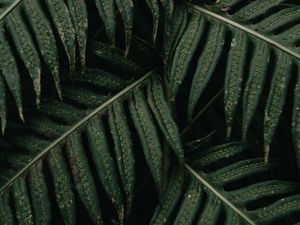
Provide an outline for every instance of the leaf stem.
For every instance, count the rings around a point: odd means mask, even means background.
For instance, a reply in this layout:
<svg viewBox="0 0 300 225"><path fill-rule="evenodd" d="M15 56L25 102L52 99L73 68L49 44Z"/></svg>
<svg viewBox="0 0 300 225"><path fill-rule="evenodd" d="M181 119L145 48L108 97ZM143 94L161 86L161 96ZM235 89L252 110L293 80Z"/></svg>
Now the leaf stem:
<svg viewBox="0 0 300 225"><path fill-rule="evenodd" d="M1 13L0 17L0 21L2 21L12 10L20 4L23 0L17 0L15 1L2 12L4 13Z"/></svg>
<svg viewBox="0 0 300 225"><path fill-rule="evenodd" d="M148 80L152 78L153 76L157 76L157 73L154 71L150 71L142 77L121 91L103 104L98 107L68 130L53 142L46 148L42 151L34 158L23 168L13 177L0 189L0 195L18 178L26 173L36 162L40 160L49 152L54 148L60 144L69 136L77 130L84 125L90 120L105 110L114 102L128 95L128 93L132 91L134 89L142 85Z"/></svg>
<svg viewBox="0 0 300 225"><path fill-rule="evenodd" d="M272 39L271 38L261 34L246 26L236 22L230 19L209 10L203 7L190 3L185 0L183 0L184 4L188 5L196 11L200 12L230 25L246 32L257 38L258 38L283 51L299 60L300 60L300 54L298 53L294 50L287 47L283 45L277 41Z"/></svg>
<svg viewBox="0 0 300 225"><path fill-rule="evenodd" d="M225 88L221 88L210 100L198 113L191 121L181 132L181 136L184 136L187 132L199 118L217 99L222 93L224 89Z"/></svg>
<svg viewBox="0 0 300 225"><path fill-rule="evenodd" d="M245 221L249 224L251 225L255 225L257 224L242 211L236 207L236 206L224 197L222 193L221 193L217 190L210 184L198 173L189 166L190 165L185 164L185 168L189 171L189 173L193 176L203 185L211 192L216 196L225 204L228 206Z"/></svg>

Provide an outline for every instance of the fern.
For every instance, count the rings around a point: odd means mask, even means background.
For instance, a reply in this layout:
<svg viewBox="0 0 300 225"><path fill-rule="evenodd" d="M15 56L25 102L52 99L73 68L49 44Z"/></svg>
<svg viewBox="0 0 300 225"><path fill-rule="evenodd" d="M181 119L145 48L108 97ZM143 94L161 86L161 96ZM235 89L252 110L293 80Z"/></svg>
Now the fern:
<svg viewBox="0 0 300 225"><path fill-rule="evenodd" d="M17 53L25 65L32 80L36 96L36 101L39 105L41 93L41 79L42 69L41 60L46 63L54 79L57 89L60 94L60 86L59 69L60 65L58 57L58 49L55 38L54 30L51 27L49 19L55 21L57 31L59 31L60 37L65 46L71 68L75 67L75 50L74 45L75 35L71 19L66 6L63 2L58 2L60 5L55 8L52 1L46 1L51 12L52 17L48 19L42 8L41 3L29 0L24 1L13 1L5 5L6 9L1 15L1 39L2 71L2 76L5 80L7 87L3 92L10 91L13 95L17 105L21 118L23 118L23 112L21 88L20 80L21 74L20 69L18 69L18 63L12 52L13 45L15 46ZM5 116L2 120L2 127L5 128ZM65 29L69 34L65 35L61 29ZM26 17L30 27L24 23ZM58 18L58 9L62 11ZM33 43L37 41L37 46ZM12 40L10 41L9 34Z"/></svg>
<svg viewBox="0 0 300 225"><path fill-rule="evenodd" d="M134 97L139 103L135 105L136 112L132 111L131 116L136 125L140 136L150 140L149 132L159 133L159 127L152 118L152 123L146 122L151 129L140 129L142 118L136 117L135 113L141 113L147 107L146 115L151 118L151 109L155 113L158 124L161 124L161 129L176 143L170 142L177 149L181 146L180 142L179 133L175 124L172 119L159 88L159 79L153 72L146 75L129 86L114 97L105 102L109 97L102 94L104 89L111 91L120 89L129 82L106 71L99 69L88 69L83 71L78 75L74 76L74 80L64 92L65 104L54 100L41 104L40 113L36 114L25 126L9 123L7 129L7 144L11 140L18 140L15 147L25 150L31 157L19 165L12 160L4 176L8 181L3 180L3 185L0 193L16 193L10 187L22 177L22 182L30 184L29 190L20 191L25 199L29 198L29 193L33 193L36 188L40 189L39 194L32 203L27 201L23 207L30 207L27 211L29 217L37 221L45 219L44 224L49 224L53 217L49 205L53 204L50 195L49 190L45 184L51 182L54 186L54 195L65 224L76 224L76 217L75 213L76 201L73 185L94 224L102 224L101 208L95 184L96 177L91 171L88 155L92 155L95 160L94 165L104 190L117 211L119 221L122 223L129 213L133 199L135 187L135 176L134 156L133 152L136 147L132 145L131 128L127 125L125 107L126 99L130 97L129 102ZM162 150L153 147L148 154L146 142L144 146L146 155L151 154L147 161L159 189L163 189L162 176L163 168L161 163L161 171L157 173L157 164L162 158ZM150 107L143 95L145 82L149 82L147 95L155 96L154 104L160 104L160 111L156 113L156 108ZM135 68L128 58L118 64L128 71L136 73ZM43 176L44 167L49 167L52 179L47 178ZM85 104L84 97L96 95L95 101ZM112 148L106 140L108 136L113 139L115 154L112 155ZM57 139L51 146L44 138ZM85 140L88 140L90 153L86 152ZM100 104L104 104L93 111L90 111L91 106L94 107ZM16 152L21 161L23 152ZM156 143L159 147L161 141L156 136ZM25 217L25 212L20 214L20 221ZM24 131L26 135L16 132L16 129ZM109 62L112 57L102 56ZM41 217L40 210L48 216ZM95 92L96 86L101 93ZM96 47L95 56L99 55ZM151 83L155 84L152 92ZM16 210L23 210L16 205ZM114 54L113 59L120 57ZM87 110L88 115L85 115L84 110ZM110 127L105 127L102 121ZM74 127L69 126L77 122ZM48 198L47 202L41 201ZM75 87L79 85L81 89ZM157 160L156 155L160 156Z"/></svg>
<svg viewBox="0 0 300 225"><path fill-rule="evenodd" d="M176 187L176 199L171 192L166 192L161 208L167 207L165 210L159 210L160 214L160 219L165 217L165 222L161 219L159 223L150 223L153 224L164 224L168 221L181 224L275 224L275 221L279 223L289 219L290 214L297 214L299 209L296 205L299 200L299 183L283 180L269 172L280 165L276 162L272 165L265 165L262 159L249 159L241 143L228 143L223 145L217 146L206 150L198 149L197 156L193 155L190 162L192 166L186 165L187 172L184 174L184 180L178 171L175 179L171 185L180 182L181 188ZM263 203L266 199L271 199L272 203ZM291 217L289 223L293 225L293 220ZM281 213L275 213L275 208ZM155 213L153 218L159 218ZM170 215L177 215L174 218Z"/></svg>
<svg viewBox="0 0 300 225"><path fill-rule="evenodd" d="M9 188L12 183L19 182L20 176L23 177L21 182L25 183L29 174L36 173L34 168L43 163L49 163L55 187L55 197L66 224L74 224L75 213L74 209L75 205L74 194L72 190L73 182L81 200L95 224L101 224L100 210L94 178L90 170L87 159L86 153L83 149L84 144L81 136L85 134L84 125L98 123L98 127L107 133L98 121L100 115L103 120L109 120L117 158L118 167L110 167L114 165L107 162L112 159L109 152L101 153L102 157L98 158L96 166L101 181L113 204L115 204L121 221L123 220L124 215L123 202L116 202L123 198L114 194L114 192L120 195L121 191L117 191L119 187L116 171L120 173L123 178L129 177L122 182L125 191L126 203L126 210L129 211L133 198L135 170L132 164L134 161L134 156L132 152L127 155L129 149L127 145L131 143L131 137L128 136L129 128L125 126L124 121L122 121L125 117L119 98L126 92L124 91L114 97L115 103L111 100L99 108L94 111L75 126L56 140L55 144L51 145L43 150L35 157L31 161L26 167L20 169L13 179L12 179L2 187L1 192L6 192L10 190L12 194L19 195L23 195L25 199L29 198L27 192L20 190L14 190ZM89 133L89 137L94 139L91 146L93 155L97 153L95 148L99 148L102 137L97 133ZM152 74L150 73L126 89L129 90L140 86L141 81L147 81ZM27 217L33 218L38 212L31 210L28 214L20 213L20 219L21 221ZM25 206L20 206L16 205L16 210L24 210L20 207L28 207L38 209L38 206L34 207L27 201ZM39 186L46 182L51 182L44 177L37 180ZM64 118L61 110L57 110L59 114L49 113L58 118ZM149 166L154 170L155 160L148 158ZM44 198L48 198L49 192L44 190ZM67 152L68 160L63 157L63 152ZM23 148L32 148L29 146L23 146L27 143L22 141ZM110 109L113 105L113 119ZM37 204L45 204L42 200L41 202L34 202ZM37 139L35 143L41 142L43 140ZM15 137L14 140L16 140L24 137ZM146 135L145 130L140 135ZM33 139L30 139L29 143L33 143ZM71 165L69 171L67 163ZM112 185L110 190L107 185ZM153 122L152 126L157 128ZM107 169L102 170L103 166ZM163 184L158 183L159 187ZM106 174L109 170L111 173ZM109 118L105 117L109 114ZM28 191L32 191L30 187ZM65 114L69 117L71 115ZM127 131L121 130L126 129Z"/></svg>
<svg viewBox="0 0 300 225"><path fill-rule="evenodd" d="M0 0L0 117L2 133L0 140L0 224L238 224L298 224L300 219L299 176L299 141L299 8L296 0L267 0L263 1L221 0L174 1L170 0L98 0L90 1L68 0L63 1L53 0Z"/></svg>
<svg viewBox="0 0 300 225"><path fill-rule="evenodd" d="M73 73L79 61L81 66L85 66L87 41L88 37L88 15L86 1L70 1L65 2L54 0L45 0L38 2L34 0L15 0L8 2L3 2L3 6L0 17L1 25L0 23L1 32L0 36L1 42L1 76L5 81L6 85L1 87L2 108L1 118L2 130L4 131L6 120L6 113L3 112L8 110L5 104L7 100L6 93L11 92L18 108L21 119L24 120L23 109L23 97L21 81L23 74L18 57L25 66L35 91L35 99L37 106L39 106L42 93L42 84L43 76L47 75L49 71L52 76L59 96L61 96L60 79L61 81L60 73L66 69L66 64L61 61L66 55L70 74ZM121 15L123 19L126 32L126 54L128 54L133 26L133 4L132 2L108 0L95 0L100 15L105 25L108 35L108 39L113 43L115 43L116 24L115 19L115 3L118 7ZM62 44L64 51L60 51L60 44ZM76 56L78 51L79 57Z"/></svg>
<svg viewBox="0 0 300 225"><path fill-rule="evenodd" d="M285 10L291 6L282 6L283 9L275 14L270 11L283 2L281 1L269 1L245 3L230 15L225 13L218 14L215 12L227 5L234 6L238 1L226 2L228 1L219 1L216 7L210 7L194 6L191 15L197 15L202 21L206 21L204 25L200 23L198 26L200 30L208 29L209 32L206 40L203 35L195 44L194 46L190 46L190 39L195 36L189 35L189 26L192 26L193 20L190 20L182 37L186 36L190 38L181 38L181 42L172 47L177 49L174 54L173 63L174 69L169 70L170 81L170 90L173 100L177 96L184 78L190 73L194 73L189 94L189 100L187 108L187 116L188 120L192 119L197 105L204 89L210 81L214 79L212 76L218 70L216 66L222 59L227 58L227 64L225 76L225 95L224 100L228 137L230 136L233 120L238 104L240 95L243 94L243 121L242 130L243 140L247 139L247 132L255 114L262 95L267 88L265 84L267 73L271 73L272 79L265 109L264 126L264 138L265 160L268 161L270 145L272 141L282 113L289 86L289 81L292 76L297 76L292 68L298 65L299 56L297 51L294 47L298 37L296 28L292 27L278 34L274 38L270 37L278 30L280 26L271 29L275 16L282 24L287 24L294 20L293 14L284 14ZM197 59L198 63L195 71L187 70L192 64L191 59ZM194 52L205 39L206 41L200 56ZM285 41L290 31L294 34L294 42ZM184 71L177 66L177 60L184 62ZM181 54L181 46L186 45L185 54ZM273 63L277 63L277 65L272 72L270 67ZM244 90L242 87L242 81L246 82ZM246 57L251 51L251 58ZM230 49L228 52L228 46L230 44ZM266 26L267 31L263 31ZM253 46L250 50L248 46Z"/></svg>

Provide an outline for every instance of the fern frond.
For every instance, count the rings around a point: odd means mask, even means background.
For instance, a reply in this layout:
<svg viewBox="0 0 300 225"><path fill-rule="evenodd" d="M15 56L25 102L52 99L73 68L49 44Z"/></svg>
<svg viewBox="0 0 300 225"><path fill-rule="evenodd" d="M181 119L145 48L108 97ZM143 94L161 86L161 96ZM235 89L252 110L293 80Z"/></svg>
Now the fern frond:
<svg viewBox="0 0 300 225"><path fill-rule="evenodd" d="M75 43L75 32L71 19L70 14L64 2L57 0L45 0L46 3L49 9L49 11L52 16L53 21L57 28L58 33L60 34L61 40L66 51L70 65L70 68L72 72L75 68L75 47L74 49Z"/></svg>
<svg viewBox="0 0 300 225"><path fill-rule="evenodd" d="M0 214L1 216L0 221L2 224L13 225L14 223L12 208L10 206L10 193L7 192L1 195L0 206Z"/></svg>
<svg viewBox="0 0 300 225"><path fill-rule="evenodd" d="M265 164L262 159L249 158L245 152L242 143L229 143L222 145L213 147L209 149L199 149L197 156L193 155L190 159L190 165L185 164L186 172L182 182L180 190L176 192L176 198L167 198L172 192L170 187L163 197L163 201L157 210L168 205L168 211L159 210L164 213L157 224L172 223L176 223L178 217L182 219L180 224L274 224L275 221L284 224L288 223L292 224L299 220L297 217L289 217L289 215L294 215L299 213L298 201L299 199L299 183L282 179L274 173L274 169L282 166L277 163L273 164L273 168ZM187 211L188 217L181 216L183 211ZM153 214L153 220L157 218L157 214ZM190 197L194 194L194 198Z"/></svg>
<svg viewBox="0 0 300 225"><path fill-rule="evenodd" d="M199 57L196 70L195 75L192 82L188 104L188 120L191 120L197 102L203 91L214 71L216 66L216 63L220 57L222 52L222 45L224 44L225 32L224 27L218 23L213 24L209 34L208 35L208 42L203 51L202 55Z"/></svg>
<svg viewBox="0 0 300 225"><path fill-rule="evenodd" d="M67 2L68 10L69 10L72 21L76 35L76 39L79 47L80 54L80 58L81 66L85 66L86 58L86 52L87 36L88 22L88 18L86 6L86 2L84 1L79 0L71 1L73 0L68 0Z"/></svg>
<svg viewBox="0 0 300 225"><path fill-rule="evenodd" d="M188 22L188 13L186 8L182 7L175 7L172 19L172 23L170 23L170 31L169 36L165 39L164 44L164 49L165 63L167 63L169 59L173 54L173 52L171 52L172 48L173 45L177 45L177 43L180 39L185 29Z"/></svg>
<svg viewBox="0 0 300 225"><path fill-rule="evenodd" d="M11 92L16 102L21 119L24 120L23 111L22 91L24 86L22 66L25 65L26 69L25 75L29 75L35 94L36 105L39 106L43 89L41 84L44 79L49 80L48 78L43 78L50 72L53 78L55 86L60 97L62 96L60 85L61 73L66 73L71 76L76 66L84 67L86 59L86 49L88 36L88 27L91 23L88 19L88 11L91 4L95 4L108 35L108 40L115 45L116 39L116 8L118 8L125 28L125 41L126 48L125 53L128 55L134 21L134 17L133 13L135 5L131 0L95 0L87 5L86 1L74 1L68 0L64 2L56 0L44 0L40 1L28 0L13 0L1 2L0 19L1 22L0 27L1 55L4 57L1 64L1 77L4 78L6 84L4 92ZM159 21L159 7L157 1L152 1L150 13L154 15L153 38L156 39ZM1 117L2 130L4 130L6 121L5 115L2 110ZM1 104L2 107L7 111L5 104ZM6 99L6 95L2 95L1 98ZM173 2L171 1L165 6L168 6ZM14 49L12 54L10 49ZM62 45L64 49L60 49ZM8 61L10 65L6 65Z"/></svg>
<svg viewBox="0 0 300 225"><path fill-rule="evenodd" d="M230 137L236 111L240 101L240 96L243 95L242 104L243 108L242 127L242 139L246 140L249 127L252 123L263 93L270 89L265 107L264 130L264 139L265 159L267 163L269 156L269 150L280 119L285 115L282 111L290 88L289 81L294 75L294 67L298 65L300 56L297 50L296 41L300 39L295 26L288 26L284 29L284 24L294 24L297 7L282 5L280 0L246 2L238 1L220 1L212 6L202 6L200 0L200 6L196 6L186 2L187 7L192 9L192 14L199 18L192 31L199 29L196 34L200 36L201 30L206 29L208 33L207 39L202 37L191 46L191 40L196 36L190 35L188 24L186 27L179 42L171 46L174 52L170 74L169 90L172 102L179 96L189 95L189 100L186 108L188 121L192 121L194 112L197 108L208 83L216 80L214 74L223 74L225 78L224 99L226 123L227 127L227 137ZM221 11L226 6L236 6L230 14ZM227 62L226 69L222 68L221 63L225 58ZM195 49L204 49L199 53L195 52ZM191 87L190 91L185 91L185 87ZM275 26L277 19L281 25ZM271 83L268 82L267 77L271 77ZM287 38L293 42L283 41ZM188 69L196 66L196 70ZM192 15L190 23L194 20Z"/></svg>
<svg viewBox="0 0 300 225"><path fill-rule="evenodd" d="M133 97L130 102L130 110L132 118L140 138L143 148L145 156L149 166L157 188L158 192L161 193L162 189L163 166L163 162L162 147L160 143L159 136L155 128L154 121L153 117L144 95L143 91L135 91Z"/></svg>
<svg viewBox="0 0 300 225"><path fill-rule="evenodd" d="M116 41L116 31L115 8L114 4L115 4L113 0L95 0L96 5L100 16L105 26L106 32L109 39L112 44L114 45Z"/></svg>
<svg viewBox="0 0 300 225"><path fill-rule="evenodd" d="M265 160L267 163L269 156L269 146L271 142L273 137L281 115L285 103L287 92L288 87L291 76L292 63L291 58L284 53L279 54L277 57L278 62L281 62L276 67L271 83L270 91L267 102L265 110L264 131L265 151Z"/></svg>
<svg viewBox="0 0 300 225"><path fill-rule="evenodd" d="M98 225L103 224L99 200L96 189L95 180L94 182L93 176L90 170L86 155L84 151L81 134L75 132L71 134L67 141L67 146L66 150L72 172L72 177L80 198L87 210L93 222Z"/></svg>
<svg viewBox="0 0 300 225"><path fill-rule="evenodd" d="M203 193L201 185L196 181L195 180L191 180L189 186L188 184L187 190L184 196L184 200L181 205L178 213L175 219L174 224L178 225L181 224L192 224L193 218L193 216L199 209L202 197L203 197Z"/></svg>
<svg viewBox="0 0 300 225"><path fill-rule="evenodd" d="M56 200L62 216L66 224L76 224L76 201L75 197L74 186L79 196L91 218L95 224L102 224L100 216L100 203L98 203L98 196L94 182L95 178L91 173L87 158L82 141L81 133L87 122L92 122L95 116L96 119L100 112L102 113L103 107L100 107L98 110L93 112L80 122L73 129L65 131L65 134L60 134L58 138L51 146L49 142L44 143L42 136L35 134L36 130L31 134L19 136L15 131L15 135L10 135L11 139L18 142L18 148L27 149L27 152L32 154L31 160L24 162L21 168L15 168L17 174L2 187L1 193L9 190L9 185L19 180L19 177L22 173L22 179L27 179L28 172L32 170L33 166L43 162L48 164L52 175L52 181L48 178L44 177L44 182L53 182L55 195ZM50 106L41 111L41 113L46 113L42 116L56 122L70 125L79 120L78 114L63 109L68 104L61 104L58 109L57 101L55 103L56 110L49 111L54 108ZM117 207L119 219L123 221L123 206ZM106 179L106 171L101 171L102 182L106 185L104 178ZM114 203L122 198L113 199L120 196L113 196L110 200ZM114 111L114 116L117 115L119 121L123 116ZM118 132L114 137L119 139L123 133ZM69 164L63 154L65 150L67 152ZM31 210L30 217L33 219L36 212ZM63 142L68 142L65 149ZM10 127L6 133L11 134ZM46 129L46 133L41 133L41 135L48 135ZM132 194L132 188L130 192L126 194ZM112 190L109 190L110 198ZM30 202L28 207L32 208ZM71 172L68 167L68 163L70 166ZM104 110L108 110L106 105ZM117 167L113 170L117 171ZM30 213L27 209L26 213ZM82 118L85 115L81 114ZM50 216L53 220L53 215ZM134 187L132 183L129 184ZM49 196L49 189L47 193ZM133 85L129 90L134 87ZM45 158L46 162L42 159Z"/></svg>
<svg viewBox="0 0 300 225"><path fill-rule="evenodd" d="M151 11L153 19L153 43L157 42L156 41L157 34L158 30L159 22L159 6L157 0L146 0L146 2Z"/></svg>
<svg viewBox="0 0 300 225"><path fill-rule="evenodd" d="M172 0L160 0L160 2L163 7L165 18L166 16L165 23L165 29L168 33L169 28L169 24L172 19L174 8L174 1Z"/></svg>
<svg viewBox="0 0 300 225"><path fill-rule="evenodd" d="M9 45L5 36L3 28L0 31L0 40L1 44L0 48L1 66L1 74L6 83L7 87L8 87L15 99L20 116L24 121L22 99L20 81L20 74L17 68L17 63L13 55ZM6 123L4 121L2 125L2 126ZM3 119L5 121L6 119L4 116ZM15 74L12 77L11 74ZM4 87L4 85L1 86Z"/></svg>
<svg viewBox="0 0 300 225"><path fill-rule="evenodd" d="M272 34L273 33L281 27L283 27L289 24L297 21L299 17L299 13L300 13L299 7L289 7L281 10L265 18L257 24L258 26L258 30L268 34Z"/></svg>
<svg viewBox="0 0 300 225"><path fill-rule="evenodd" d="M21 74L19 64L14 55L11 54L9 49L15 46L17 54L24 64L32 81L35 92L37 106L40 102L41 90L41 74L46 72L43 69L41 62L45 61L54 78L59 95L60 93L60 85L59 70L60 64L58 60L58 47L56 43L56 38L52 27L51 27L49 19L43 10L40 3L30 0L24 1L13 1L8 5L6 10L1 14L1 40L2 51L1 55L6 58L0 62L10 61L10 65L1 65L2 74L6 82L8 89L13 95L20 113L21 117L24 121L22 101L22 87L20 78ZM65 4L59 1L55 3L52 1L46 1L48 7L53 20L56 26L55 28L58 32L64 44L68 42L66 46L67 53L69 57L71 68L75 68L75 45L70 39L75 38L73 26L70 19L69 12ZM10 71L7 70L11 65L15 68ZM4 127L5 121L3 118L2 127ZM25 19L28 20L28 26L25 22ZM37 45L34 44L36 40Z"/></svg>
<svg viewBox="0 0 300 225"><path fill-rule="evenodd" d="M31 195L33 211L34 211L35 223L38 224L45 225L50 224L51 218L51 206L50 199L48 193L48 189L47 185L45 181L45 176L43 173L43 167L44 165L40 162L39 162L30 170L29 179L30 193Z"/></svg>
<svg viewBox="0 0 300 225"><path fill-rule="evenodd" d="M55 37L52 29L50 23L43 12L42 8L39 4L32 0L26 0L29 2L23 6L22 9L25 13L26 17L28 20L33 32L33 34L37 42L38 47L41 54L49 70L53 77L58 94L61 96L60 78L59 73L59 68L60 66L59 61L58 50L56 44Z"/></svg>
<svg viewBox="0 0 300 225"><path fill-rule="evenodd" d="M41 92L41 64L38 53L34 46L32 38L26 27L25 23L22 18L20 12L12 11L6 21L5 26L9 32L16 46L16 50L27 68L31 77L33 84L35 90L36 96L37 105L39 105Z"/></svg>
<svg viewBox="0 0 300 225"><path fill-rule="evenodd" d="M183 80L186 75L191 61L201 36L204 31L204 21L200 16L196 14L192 14L190 20L187 25L181 39L178 44L172 63L170 75L170 97L172 102L174 102L180 86ZM176 24L173 25L176 26Z"/></svg>
<svg viewBox="0 0 300 225"><path fill-rule="evenodd" d="M124 217L124 208L123 195L120 186L118 178L118 174L116 168L117 168L111 154L103 124L102 119L100 118L95 118L89 122L86 128L85 132L87 136L93 159L101 182L103 187L107 194L110 198L115 207L118 212L120 221L123 221Z"/></svg>
<svg viewBox="0 0 300 225"><path fill-rule="evenodd" d="M165 193L162 198L162 202L156 209L150 223L152 225L156 224L157 225L162 224L166 224L170 217L172 212L176 205L176 204L180 197L183 187L184 176L183 171L179 169L180 170L174 170L172 175L171 176L170 181L167 188Z"/></svg>
<svg viewBox="0 0 300 225"><path fill-rule="evenodd" d="M116 48L112 48L105 44L101 42L94 42L92 46L93 52L95 55L97 57L111 63L112 66L120 72L128 73L129 70L131 74L131 75L135 75L143 73L144 69L134 61L131 59L124 58L122 50Z"/></svg>
<svg viewBox="0 0 300 225"><path fill-rule="evenodd" d="M234 18L236 18L243 21L244 22L249 22L254 19L265 14L266 13L271 9L283 2L285 1L283 0L268 0L266 1L254 1L249 3L239 10L234 14Z"/></svg>
<svg viewBox="0 0 300 225"><path fill-rule="evenodd" d="M265 82L266 75L267 71L267 64L269 60L270 54L270 50L268 46L263 42L259 42L255 49L253 54L253 58L251 62L249 76L246 85L243 98L243 126L242 131L243 139L245 140L251 122L253 118L254 114L259 102L259 99L262 93Z"/></svg>
<svg viewBox="0 0 300 225"><path fill-rule="evenodd" d="M110 129L113 138L116 157L118 167L125 193L128 212L129 213L132 206L134 193L135 179L135 163L133 150L132 143L131 133L126 120L126 115L122 103L117 102L112 105L112 109L109 111L109 115L108 117Z"/></svg>
<svg viewBox="0 0 300 225"><path fill-rule="evenodd" d="M14 122L9 122L6 135L2 138L10 153L5 156L5 151L1 150L0 159L1 163L5 161L4 171L1 175L2 184L0 197L2 201L6 202L8 198L2 198L2 194L11 192L11 186L21 178L26 184L26 189L19 191L27 198L30 194L29 205L20 206L20 210L25 210L31 220L43 224L48 224L54 221L53 208L57 205L65 224L76 224L76 208L80 199L93 223L102 224L102 210L106 211L99 199L99 195L108 197L109 203L115 207L116 211L112 211L110 217L114 218L116 213L118 221L122 224L127 219L134 197L136 173L135 159L137 146L133 145L133 137L128 134L132 132L136 134L135 127L128 123L126 118L131 118L126 109L128 99L134 96L137 110L148 108L148 117L152 115L145 96L142 100L136 93L142 92L145 85L150 85L157 75L152 72L147 74L137 81L132 81L133 76L127 77L130 81L122 76L117 76L103 68L88 68L74 74L74 79L64 86L64 102L57 101L55 97L45 100L41 104L39 112L35 112L33 117L24 125ZM135 67L126 66L132 64L139 65L123 57L122 61L117 63L125 68L128 74L136 73ZM147 161L151 170L156 169L157 159L149 157ZM154 120L149 126L154 129L154 134L160 132L160 128ZM152 155L156 156L162 154L161 150L152 148ZM148 135L146 130L140 130L139 135L144 137ZM162 188L162 177L157 182L158 187ZM143 120L140 116L135 121L137 125ZM116 60L113 53L107 61ZM101 184L100 188L106 193L99 193L99 180ZM161 140L157 137L157 143L159 147ZM120 93L114 96L110 96L123 89ZM46 171L50 173L50 177L45 175ZM126 179L121 178L125 172ZM87 103L86 98L93 100ZM112 140L115 146L110 146ZM108 216L103 219L108 221ZM93 172L97 171L97 177ZM6 219L9 221L9 214ZM117 55L117 59L122 56Z"/></svg>
<svg viewBox="0 0 300 225"><path fill-rule="evenodd" d="M48 162L52 177L52 181L54 182L54 187L55 197L63 219L66 225L72 225L76 223L76 205L75 195L73 191L72 185L71 175L68 169L66 161L64 158L60 147L56 147L49 153L49 157Z"/></svg>
<svg viewBox="0 0 300 225"><path fill-rule="evenodd" d="M127 55L128 54L131 40L131 37L133 25L133 4L132 0L115 0L115 2L118 8L122 18L124 24L125 32L125 55Z"/></svg>
<svg viewBox="0 0 300 225"><path fill-rule="evenodd" d="M147 90L148 92L148 102L151 109L169 145L170 145L178 159L181 164L184 159L184 153L178 128L173 118L170 110L164 95L162 84L157 79L152 81L151 85L149 85Z"/></svg>
<svg viewBox="0 0 300 225"><path fill-rule="evenodd" d="M102 224L101 215L101 205L98 201L98 196L95 184L95 178L91 171L90 164L88 161L87 154L92 154L95 159L95 164L101 182L105 191L114 205L118 212L119 221L124 221L124 209L128 214L133 200L135 184L135 168L134 164L135 158L133 152L135 148L132 144L132 137L128 135L132 128L127 125L123 102L118 99L130 90L141 87L140 85L147 80L150 84L152 72L124 91L101 107L94 111L70 130L58 138L55 142L50 145L39 137L41 135L47 135L48 130L40 130L40 135L32 134L19 136L16 132L12 140L18 140L18 148L27 149L28 153L38 155L24 164L17 174L2 187L1 194L9 190L9 186L19 180L21 175L24 182L27 178L29 170L31 180L33 173L38 183L32 181L28 191L32 192L36 187L40 187L34 202L29 201L27 205L21 206L20 211L26 206L26 215L35 220L40 220L39 216L33 216L44 208L44 213L49 213L52 219L51 212L46 210L48 204L44 201L39 202L39 199L49 198L49 190L42 184L45 182L53 182L56 201L66 224L74 224L76 220L75 211L76 204L75 194L73 190L74 186L82 202L91 218L95 224ZM51 115L55 122L70 123L79 114L71 114L67 111L60 110L56 105L57 110L50 112L50 105L43 113L48 113L42 116L47 118ZM116 160L119 166L118 168L113 167L112 160L110 159L113 149L103 142L108 133L99 122L99 115L104 114L102 119L108 120L111 137L114 141ZM44 176L41 170L41 163L48 163L52 177L52 181L48 178ZM147 157L147 161L152 171L156 168L157 162L156 157ZM125 209L122 200L122 189L124 188L127 204ZM152 149L152 156L161 155L161 150L157 149ZM86 149L83 138L86 133L90 148ZM120 184L116 170L122 175L122 187ZM141 137L148 135L146 130L139 131ZM26 201L27 191L23 190L18 191L23 194ZM149 125L155 129L160 128L153 122ZM162 181L160 177L157 186L162 187ZM69 162L63 157L65 151ZM144 105L149 108L144 98ZM156 140L159 146L161 140ZM11 136L10 128L8 132ZM103 135L99 133L99 128ZM39 127L43 125L38 123ZM48 217L42 217L46 220ZM61 105L60 108L66 107ZM70 165L70 172L68 166ZM39 131L34 129L35 132Z"/></svg>
<svg viewBox="0 0 300 225"><path fill-rule="evenodd" d="M16 209L16 213L17 221L24 224L29 225L33 225L34 223L33 217L32 214L32 208L30 202L28 190L24 177L20 179L12 185L12 196L14 204Z"/></svg>
<svg viewBox="0 0 300 225"><path fill-rule="evenodd" d="M247 48L248 43L246 35L241 31L233 32L233 36L228 57L228 65L226 69L226 75L224 85L224 106L226 119L227 133L227 138L231 137L231 132L233 120L241 93L242 83L244 74L244 69L246 62L246 54L242 54Z"/></svg>

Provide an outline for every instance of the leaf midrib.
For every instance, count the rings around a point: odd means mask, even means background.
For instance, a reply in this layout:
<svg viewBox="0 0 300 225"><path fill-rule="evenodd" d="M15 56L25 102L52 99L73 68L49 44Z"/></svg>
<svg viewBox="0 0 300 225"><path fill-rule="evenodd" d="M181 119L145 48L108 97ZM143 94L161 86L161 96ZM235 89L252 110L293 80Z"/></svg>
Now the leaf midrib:
<svg viewBox="0 0 300 225"><path fill-rule="evenodd" d="M185 167L192 176L194 177L204 186L219 199L226 205L229 207L246 222L251 225L257 225L257 223L255 222L250 218L243 212L239 209L225 197L217 190L204 178L187 164L185 164Z"/></svg>
<svg viewBox="0 0 300 225"><path fill-rule="evenodd" d="M0 22L16 7L24 0L16 0L7 7L6 8L3 12L2 14L1 12L0 18Z"/></svg>
<svg viewBox="0 0 300 225"><path fill-rule="evenodd" d="M264 35L249 28L245 25L243 25L230 19L220 15L205 8L188 2L185 1L187 0L183 0L184 4L188 5L189 6L194 10L198 12L200 12L212 17L223 22L235 27L243 31L248 33L253 36L260 39L277 48L283 51L299 60L300 60L300 54L287 47L276 41Z"/></svg>
<svg viewBox="0 0 300 225"><path fill-rule="evenodd" d="M148 80L157 75L157 73L156 72L152 70L144 75L144 76L134 82L115 95L107 101L98 107L74 125L68 130L55 140L47 147L43 150L35 157L23 168L14 176L11 178L9 180L0 190L0 195L17 179L24 174L37 162L41 159L49 152L54 148L63 142L64 140L78 129L84 125L90 120L105 110L114 102L124 97L134 89L142 85Z"/></svg>

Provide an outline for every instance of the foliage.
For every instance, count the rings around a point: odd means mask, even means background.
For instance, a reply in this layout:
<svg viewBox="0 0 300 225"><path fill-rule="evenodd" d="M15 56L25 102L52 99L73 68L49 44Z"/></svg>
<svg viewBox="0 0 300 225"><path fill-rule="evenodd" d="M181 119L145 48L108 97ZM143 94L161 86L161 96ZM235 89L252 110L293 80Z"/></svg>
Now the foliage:
<svg viewBox="0 0 300 225"><path fill-rule="evenodd" d="M68 224L273 224L298 224L300 220L299 174L300 170L300 146L299 7L297 2L292 0L214 0L94 0L90 1L74 0L0 0L0 113L2 133L0 140L0 224Z"/></svg>

